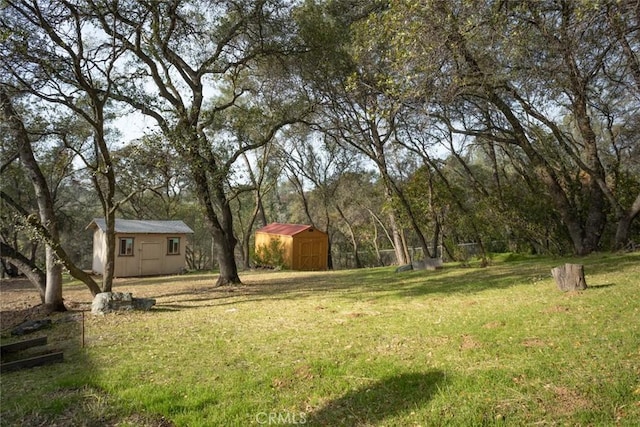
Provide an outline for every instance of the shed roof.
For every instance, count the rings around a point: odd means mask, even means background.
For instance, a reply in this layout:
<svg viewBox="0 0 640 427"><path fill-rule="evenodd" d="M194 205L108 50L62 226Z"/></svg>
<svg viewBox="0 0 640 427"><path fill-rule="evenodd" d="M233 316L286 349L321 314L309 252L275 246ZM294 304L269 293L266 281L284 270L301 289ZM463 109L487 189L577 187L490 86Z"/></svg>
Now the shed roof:
<svg viewBox="0 0 640 427"><path fill-rule="evenodd" d="M313 227L309 225L295 224L272 223L255 231L269 234L273 234L291 236L295 235L307 230L313 230Z"/></svg>
<svg viewBox="0 0 640 427"><path fill-rule="evenodd" d="M157 234L193 234L193 230L180 220L135 220L115 219L115 233L134 233ZM96 227L103 231L106 231L106 222L104 218L94 218L87 228Z"/></svg>

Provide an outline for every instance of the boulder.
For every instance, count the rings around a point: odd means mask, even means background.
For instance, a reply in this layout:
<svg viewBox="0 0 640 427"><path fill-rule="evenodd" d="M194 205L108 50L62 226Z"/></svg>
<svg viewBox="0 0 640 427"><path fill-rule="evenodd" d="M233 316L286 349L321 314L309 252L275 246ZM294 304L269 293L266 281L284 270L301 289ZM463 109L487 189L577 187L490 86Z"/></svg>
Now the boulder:
<svg viewBox="0 0 640 427"><path fill-rule="evenodd" d="M133 298L133 305L134 309L139 310L147 311L151 309L156 303L156 300L151 298Z"/></svg>
<svg viewBox="0 0 640 427"><path fill-rule="evenodd" d="M413 269L418 270L435 270L443 268L443 263L442 258L427 258L419 261L414 261L412 264Z"/></svg>
<svg viewBox="0 0 640 427"><path fill-rule="evenodd" d="M42 319L40 320L33 320L27 321L19 325L11 331L11 334L15 336L21 336L27 334L46 328L50 327L52 323L51 319Z"/></svg>
<svg viewBox="0 0 640 427"><path fill-rule="evenodd" d="M402 265L396 268L395 272L397 273L414 270L412 264L405 264L407 265Z"/></svg>
<svg viewBox="0 0 640 427"><path fill-rule="evenodd" d="M112 292L103 292L105 293L100 293L95 296L92 303L92 314L105 314L114 311L122 311L133 310L132 293Z"/></svg>
<svg viewBox="0 0 640 427"><path fill-rule="evenodd" d="M115 311L144 310L149 310L157 302L153 299L147 298L133 298L131 293L115 292L104 292L96 295L92 303L92 314L104 314Z"/></svg>

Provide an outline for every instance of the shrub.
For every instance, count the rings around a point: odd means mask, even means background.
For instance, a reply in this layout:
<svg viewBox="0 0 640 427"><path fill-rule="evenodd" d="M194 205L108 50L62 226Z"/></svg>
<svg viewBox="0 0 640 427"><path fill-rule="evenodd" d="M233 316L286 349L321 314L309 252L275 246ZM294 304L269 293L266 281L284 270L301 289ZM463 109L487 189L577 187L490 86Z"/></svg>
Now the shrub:
<svg viewBox="0 0 640 427"><path fill-rule="evenodd" d="M285 267L284 262L284 244L278 239L272 239L268 245L257 246L254 255L254 262L257 267L268 267L282 269Z"/></svg>

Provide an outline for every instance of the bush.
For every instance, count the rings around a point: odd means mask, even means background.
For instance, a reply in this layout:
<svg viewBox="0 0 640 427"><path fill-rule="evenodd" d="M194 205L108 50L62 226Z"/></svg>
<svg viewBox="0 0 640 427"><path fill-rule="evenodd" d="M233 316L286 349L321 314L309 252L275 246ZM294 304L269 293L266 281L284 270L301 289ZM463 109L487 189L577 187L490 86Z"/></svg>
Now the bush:
<svg viewBox="0 0 640 427"><path fill-rule="evenodd" d="M268 245L257 246L254 255L254 262L257 267L267 267L283 269L285 267L284 260L284 244L278 239L272 239Z"/></svg>

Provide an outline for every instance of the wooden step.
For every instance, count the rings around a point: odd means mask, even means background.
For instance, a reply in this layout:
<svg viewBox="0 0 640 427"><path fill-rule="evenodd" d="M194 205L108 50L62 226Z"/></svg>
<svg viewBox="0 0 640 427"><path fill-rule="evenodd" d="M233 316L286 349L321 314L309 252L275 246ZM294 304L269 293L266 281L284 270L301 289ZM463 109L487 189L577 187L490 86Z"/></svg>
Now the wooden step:
<svg viewBox="0 0 640 427"><path fill-rule="evenodd" d="M7 372L49 364L63 362L63 352L56 352L24 359L14 361L0 364L0 372Z"/></svg>
<svg viewBox="0 0 640 427"><path fill-rule="evenodd" d="M47 345L47 337L45 336L43 337L36 338L15 342L16 343L5 344L0 346L0 354L3 355L9 353L14 353L26 349L37 346Z"/></svg>

